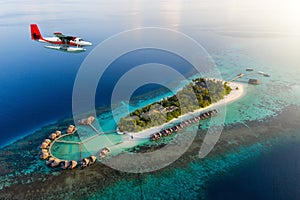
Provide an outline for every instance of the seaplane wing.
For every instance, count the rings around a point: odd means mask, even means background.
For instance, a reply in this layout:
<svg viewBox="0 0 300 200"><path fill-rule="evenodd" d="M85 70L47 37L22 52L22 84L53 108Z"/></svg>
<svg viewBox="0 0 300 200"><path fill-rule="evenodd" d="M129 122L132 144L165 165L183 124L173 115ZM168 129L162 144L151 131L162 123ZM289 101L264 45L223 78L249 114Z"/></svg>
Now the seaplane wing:
<svg viewBox="0 0 300 200"><path fill-rule="evenodd" d="M39 42L48 43L52 45L47 45L44 47L51 49L63 51L68 52L82 52L86 50L82 47L86 46L90 46L93 44L90 42L88 42L80 38L73 36L67 36L63 34L60 32L56 32L54 33L54 37L43 37L40 32L38 27L35 23L30 25L31 33L31 39Z"/></svg>
<svg viewBox="0 0 300 200"><path fill-rule="evenodd" d="M75 41L77 37L73 36L67 36L63 34L60 32L56 32L53 34L61 40L64 41Z"/></svg>
<svg viewBox="0 0 300 200"><path fill-rule="evenodd" d="M64 35L60 32L57 32L53 33L55 36L60 38L67 37Z"/></svg>

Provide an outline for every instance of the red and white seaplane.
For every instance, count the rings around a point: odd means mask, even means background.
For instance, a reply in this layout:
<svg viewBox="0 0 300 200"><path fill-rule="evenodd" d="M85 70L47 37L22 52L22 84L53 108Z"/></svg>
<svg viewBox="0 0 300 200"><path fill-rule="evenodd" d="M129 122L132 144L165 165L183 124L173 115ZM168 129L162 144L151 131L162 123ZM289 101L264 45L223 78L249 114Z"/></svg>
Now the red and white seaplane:
<svg viewBox="0 0 300 200"><path fill-rule="evenodd" d="M38 27L37 24L30 24L31 34L31 38L36 41L46 43L53 44L51 45L47 45L44 47L51 49L63 51L68 52L82 52L86 50L82 47L86 46L90 46L93 44L90 42L85 41L81 38L80 38L73 36L68 36L64 35L60 32L56 32L54 33L55 37L43 37L40 32Z"/></svg>

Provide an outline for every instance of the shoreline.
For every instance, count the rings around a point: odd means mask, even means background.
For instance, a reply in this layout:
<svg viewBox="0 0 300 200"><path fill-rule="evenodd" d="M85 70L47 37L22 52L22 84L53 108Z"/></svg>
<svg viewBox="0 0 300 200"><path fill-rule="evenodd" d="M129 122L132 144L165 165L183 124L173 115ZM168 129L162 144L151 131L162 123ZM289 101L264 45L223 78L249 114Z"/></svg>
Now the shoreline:
<svg viewBox="0 0 300 200"><path fill-rule="evenodd" d="M151 136L152 133L158 132L164 127L181 120L185 118L190 118L190 117L206 110L210 108L220 106L225 104L230 103L239 99L245 95L245 84L241 83L232 82L228 82L228 86L230 86L232 90L231 90L230 94L226 95L223 99L206 107L198 109L192 112L187 113L177 118L175 118L170 121L158 126L148 128L144 130L137 132L128 132L124 133L119 131L118 126L116 132L121 135L123 135L127 134L134 137L135 138L143 139ZM238 90L236 90L236 87L238 87Z"/></svg>
<svg viewBox="0 0 300 200"><path fill-rule="evenodd" d="M71 193L83 184L89 184L91 188L101 191L105 191L105 188L109 188L114 186L116 182L122 183L122 181L134 180L136 178L140 178L140 176L122 174L102 164L97 163L91 168L87 170L60 171L54 171L55 174L49 174L45 177L43 173L38 173L48 168L42 163L38 162L38 165L45 166L39 169L39 172L33 171L35 175L29 183L25 184L16 184L14 180L24 181L28 181L28 176L21 173L6 180L6 172L1 176L5 178L4 183L8 185L0 192L0 197L9 199L13 197L21 199L24 199L25 193L27 198L47 197L51 196L55 192L61 193L57 188L64 188L64 194L72 195L77 198L82 193ZM297 114L299 107L290 107L278 115L280 116L265 118L268 122L267 127L272 128L270 134L266 134L269 130L261 127L265 127L265 122L253 120L246 123L255 130L251 130L244 126L229 126L224 130L229 134L223 134L225 138L219 138L224 142L220 142L219 144L206 159L215 160L215 158L222 159L227 158L223 156L236 152L239 146L245 150L248 146L258 142L269 141L269 138L282 141L282 135L285 139L286 137L285 127L293 125L293 131L299 128ZM202 135L200 134L187 152L186 156L182 156L180 162L175 162L174 164L159 171L154 172L155 175L160 175L165 172L169 174L170 170L187 167L186 163L190 163L195 161L194 156L197 155L199 145L202 141ZM198 180L202 179L206 181L214 180L212 179L207 180L207 177L211 178L216 176L201 176L202 175L197 173L192 176L199 176ZM207 170L220 168L208 168L212 165L202 165L203 160L200 160L200 167ZM73 183L72 188L67 187L65 181L68 177ZM28 193L27 191L33 188L39 189L34 193ZM294 136L297 132L292 131L289 138L295 139ZM278 125L282 119L286 120L285 125ZM115 176L117 179L103 179L108 176ZM229 143L225 141L237 140L239 143ZM24 191L24 193L21 192L16 195L15 191ZM14 162L10 158L7 163ZM13 169L17 171L16 166L12 166ZM29 166L33 164L27 161ZM49 189L42 190L42 188L51 188ZM266 145L271 148L270 143ZM252 158L252 153L248 157ZM20 170L24 170L24 165ZM219 162L215 163L218 167ZM33 147L31 144L29 150ZM14 154L19 155L17 151ZM12 153L9 157L13 157ZM144 177L148 177L147 173ZM101 196L105 196L102 192ZM104 183L99 185L99 182Z"/></svg>

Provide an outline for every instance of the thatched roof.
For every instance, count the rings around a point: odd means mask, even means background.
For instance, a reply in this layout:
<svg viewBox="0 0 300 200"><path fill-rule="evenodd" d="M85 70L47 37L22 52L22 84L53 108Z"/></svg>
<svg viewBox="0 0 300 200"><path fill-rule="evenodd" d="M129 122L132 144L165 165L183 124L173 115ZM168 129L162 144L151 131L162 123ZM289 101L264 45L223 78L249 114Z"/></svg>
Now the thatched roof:
<svg viewBox="0 0 300 200"><path fill-rule="evenodd" d="M46 165L50 165L54 160L56 158L51 157L46 161Z"/></svg>
<svg viewBox="0 0 300 200"><path fill-rule="evenodd" d="M47 152L43 153L40 154L40 159L44 159L43 160L48 158L49 157L49 153Z"/></svg>
<svg viewBox="0 0 300 200"><path fill-rule="evenodd" d="M81 161L81 167L85 167L89 165L90 162L89 159L85 158Z"/></svg>
<svg viewBox="0 0 300 200"><path fill-rule="evenodd" d="M61 164L61 168L63 169L67 169L69 165L69 161L62 161Z"/></svg>
<svg viewBox="0 0 300 200"><path fill-rule="evenodd" d="M51 164L52 167L56 167L60 165L59 164L61 163L61 160L56 158L55 158L53 162Z"/></svg>
<svg viewBox="0 0 300 200"><path fill-rule="evenodd" d="M70 125L67 130L66 132L69 134L73 132L75 130L75 126L74 125Z"/></svg>
<svg viewBox="0 0 300 200"><path fill-rule="evenodd" d="M248 83L251 84L257 84L255 85L260 84L260 81L257 79L249 79Z"/></svg>
<svg viewBox="0 0 300 200"><path fill-rule="evenodd" d="M89 159L91 163L95 163L95 162L97 158L94 156L90 156Z"/></svg>
<svg viewBox="0 0 300 200"><path fill-rule="evenodd" d="M48 153L48 150L46 149L41 149L41 153Z"/></svg>
<svg viewBox="0 0 300 200"><path fill-rule="evenodd" d="M49 139L54 140L56 138L56 134L55 133L51 133L53 134L50 134Z"/></svg>
<svg viewBox="0 0 300 200"><path fill-rule="evenodd" d="M83 162L85 162L87 164L90 162L89 159L85 158L84 157Z"/></svg>
<svg viewBox="0 0 300 200"><path fill-rule="evenodd" d="M107 147L104 148L100 151L99 156L100 158L104 158L109 152L110 154L110 149Z"/></svg>
<svg viewBox="0 0 300 200"><path fill-rule="evenodd" d="M87 125L92 124L95 119L95 117L91 116L90 117L79 120L78 123L83 125Z"/></svg>
<svg viewBox="0 0 300 200"><path fill-rule="evenodd" d="M61 136L61 131L58 130L55 132L56 136L57 137Z"/></svg>
<svg viewBox="0 0 300 200"><path fill-rule="evenodd" d="M50 142L51 144L51 140L47 139L45 139L44 142L49 144Z"/></svg>
<svg viewBox="0 0 300 200"><path fill-rule="evenodd" d="M44 149L48 147L49 145L49 143L43 142L40 147L42 149Z"/></svg>
<svg viewBox="0 0 300 200"><path fill-rule="evenodd" d="M70 169L74 169L77 165L78 163L76 161L72 160L68 168Z"/></svg>

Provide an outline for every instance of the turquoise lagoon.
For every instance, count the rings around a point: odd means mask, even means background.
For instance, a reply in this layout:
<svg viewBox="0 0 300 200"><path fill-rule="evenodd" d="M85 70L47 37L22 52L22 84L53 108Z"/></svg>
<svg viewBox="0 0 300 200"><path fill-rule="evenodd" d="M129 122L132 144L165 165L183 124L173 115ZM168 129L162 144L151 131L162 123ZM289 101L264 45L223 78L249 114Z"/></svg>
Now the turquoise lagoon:
<svg viewBox="0 0 300 200"><path fill-rule="evenodd" d="M119 178L119 180L103 189L89 194L89 199L118 199L122 197L131 198L154 198L158 199L167 197L174 198L180 198L184 196L188 198L205 198L208 190L207 187L224 174L231 173L237 168L241 166L248 161L257 159L263 152L267 152L279 143L277 139L265 138L261 141L248 144L245 140L239 145L239 140L228 138L228 143L238 143L234 148L208 157L204 159L199 159L197 153L189 156L189 162L184 164L184 168L177 164L172 164L165 169L152 173L142 174L133 180ZM257 59L255 55L251 55L253 42L249 45L247 39L243 39L244 43L237 45L231 45L221 52L216 52L211 55L216 63L224 80L232 79L232 76L245 71L245 68L252 67L257 71L263 71L271 75L268 78L255 73L239 81L246 82L248 78L260 78L261 84L256 86L250 85L245 86L245 95L240 99L227 105L227 109L225 122L226 126L244 126L251 131L255 131L256 123L268 125L270 119L276 119L284 109L290 106L299 106L300 89L300 82L298 78L300 70L293 68L293 71L286 71L285 65L272 65L273 58L262 60ZM2 181L7 185L13 184L12 180L16 177L36 173L37 170L46 174L56 174L56 176L65 172L48 169L45 164L37 160L21 170L16 174L2 177ZM107 131L116 130L116 123L113 118L111 112L107 111L97 116L99 122L103 131ZM138 102L133 105L129 105L131 110L133 110L171 95L171 92L153 96L141 96ZM121 136L113 133L106 135L102 135L103 139L112 145L127 139L127 135ZM123 110L128 106L128 102L121 102L115 108L115 119L120 119L124 114ZM136 141L133 145L150 144L145 140L141 139ZM198 125L194 125L183 131L196 130ZM128 150L129 146L124 148L116 149L116 153ZM177 82L177 87L179 90L186 82ZM203 123L203 127L210 127L209 121ZM214 35L218 40L224 37L216 34ZM277 134L284 138L284 133L278 132ZM80 138L69 138L73 141L76 140L80 141ZM259 41L257 45L262 45L260 39L255 39ZM232 38L230 43L234 43L235 38ZM228 135L226 129L223 134ZM157 191L154 196L154 189ZM183 162L181 158L178 162ZM241 134L241 138L245 135ZM102 145L107 145L106 142ZM216 147L218 150L218 143Z"/></svg>
<svg viewBox="0 0 300 200"><path fill-rule="evenodd" d="M7 123L0 125L5 138L9 136L9 131L20 132L18 137L39 124L70 114L72 86L79 66L88 52L80 55L63 55L57 52L47 51L28 40L29 35L18 33L28 31L28 24L33 21L38 22L47 31L63 27L71 32L81 33L84 29L89 40L100 41L121 31L142 26L157 26L178 30L192 37L206 49L216 64L224 80L228 80L237 74L245 72L245 68L254 68L256 72L239 81L246 82L248 78L258 78L262 83L256 86L246 85L246 94L240 99L227 105L225 128L214 150L204 159L198 158L198 149L190 150L177 161L161 170L150 173L132 175L111 170L99 163L84 170L65 171L49 168L37 158L38 144L55 129L62 128L73 120L60 121L38 130L32 135L1 149L0 198L7 199L17 198L21 199L32 198L60 198L120 199L124 198L147 199L202 199L209 198L210 186L216 191L221 187L219 180L228 176L244 178L237 173L239 168L246 169L249 162L256 166L257 160L267 158L269 153L281 145L287 146L298 145L300 129L299 125L300 101L300 63L299 59L300 45L299 20L295 20L298 12L297 1L292 0L270 6L262 6L260 1L254 1L255 6L244 1L205 1L201 2L189 1L185 4L180 1L163 1L157 5L146 3L133 7L124 5L118 1L96 3L95 7L86 3L85 8L89 10L83 18L77 17L81 7L73 10L41 3L37 7L30 1L26 1L36 12L27 12L25 8L11 3L3 3L4 8L8 8L0 21L2 38L13 38L17 41L5 40L3 46L7 47L0 50L1 55L13 55L18 57L3 56L3 66L0 75L2 81L0 93L1 99L2 111L0 115ZM293 162L282 159L284 169L295 173L287 177L276 180L274 184L296 185L299 181L299 153L296 147L293 154L286 154ZM102 129L108 131L117 129L110 111L100 113L97 117ZM156 95L141 95L139 101L133 105L129 105L132 110L151 103L171 94L170 92ZM104 142L115 144L128 138L111 133L102 137ZM115 106L116 120L122 117L124 108L129 104L121 101ZM289 188L279 187L276 191L262 191L289 197ZM152 145L141 138L134 145ZM262 196L254 183L247 185L257 191L257 198ZM276 12L289 7L297 12ZM257 71L267 72L271 77L260 76ZM195 146L200 147L202 141L196 138ZM192 131L197 129L196 125L182 131ZM210 127L210 122L205 120L202 127ZM261 175L254 178L258 182L265 178ZM184 84L178 80L175 85L179 88ZM70 5L67 1L68 6L84 5L80 2ZM103 179L95 179L103 173L106 175ZM20 13L21 17L16 17L12 11ZM206 130L201 130L199 136L204 135ZM115 151L127 151L126 147ZM237 184L248 184L246 180ZM16 121L20 121L19 126L14 125ZM278 176L274 171L271 177ZM267 181L272 182L272 178L268 177ZM278 22L287 22L285 26ZM73 141L80 138L68 138ZM31 54L39 55L39 59Z"/></svg>

